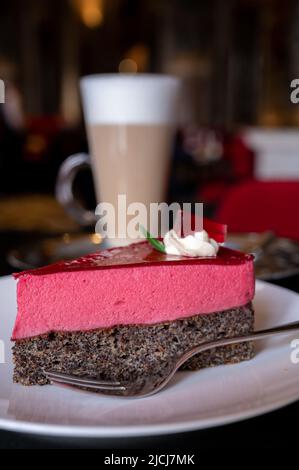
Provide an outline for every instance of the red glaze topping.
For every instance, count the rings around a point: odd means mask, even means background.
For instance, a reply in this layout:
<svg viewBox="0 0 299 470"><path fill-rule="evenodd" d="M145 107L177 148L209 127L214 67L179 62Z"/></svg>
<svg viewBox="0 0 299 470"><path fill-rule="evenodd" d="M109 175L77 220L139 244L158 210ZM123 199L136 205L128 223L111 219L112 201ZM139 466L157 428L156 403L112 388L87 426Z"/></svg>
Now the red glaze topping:
<svg viewBox="0 0 299 470"><path fill-rule="evenodd" d="M236 265L245 263L253 260L253 256L229 249L230 248L220 247L217 257L213 258L196 258L168 255L159 252L153 249L149 243L146 241L133 244L127 247L115 248L108 250L100 251L72 261L61 262L37 269L18 273L14 275L17 280L21 276L30 274L35 275L46 275L61 272L70 272L88 270L94 270L144 265L149 266L166 264L164 263L174 264L178 263L183 264L231 265Z"/></svg>

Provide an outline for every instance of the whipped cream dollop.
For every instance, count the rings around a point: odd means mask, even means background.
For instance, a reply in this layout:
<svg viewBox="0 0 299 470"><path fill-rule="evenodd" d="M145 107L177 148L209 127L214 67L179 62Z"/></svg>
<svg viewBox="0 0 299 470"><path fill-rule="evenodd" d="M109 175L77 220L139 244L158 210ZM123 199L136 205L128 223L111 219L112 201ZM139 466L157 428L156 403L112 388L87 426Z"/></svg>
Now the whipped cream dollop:
<svg viewBox="0 0 299 470"><path fill-rule="evenodd" d="M206 231L197 232L184 238L180 238L174 230L170 230L172 231L167 232L164 238L164 244L166 253L170 255L175 255L191 257L214 257L217 255L219 248L219 244L213 239L211 239Z"/></svg>

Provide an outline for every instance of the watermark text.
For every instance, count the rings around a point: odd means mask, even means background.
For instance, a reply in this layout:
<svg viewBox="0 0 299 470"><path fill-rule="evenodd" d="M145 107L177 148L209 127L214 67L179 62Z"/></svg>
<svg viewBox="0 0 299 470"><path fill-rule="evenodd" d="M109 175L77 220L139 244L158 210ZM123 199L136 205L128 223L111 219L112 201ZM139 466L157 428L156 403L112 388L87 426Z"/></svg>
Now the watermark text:
<svg viewBox="0 0 299 470"><path fill-rule="evenodd" d="M292 90L290 96L290 101L294 104L298 104L299 102L299 78L296 78L291 81L290 87Z"/></svg>
<svg viewBox="0 0 299 470"><path fill-rule="evenodd" d="M4 364L5 362L5 344L3 340L0 340L0 364Z"/></svg>
<svg viewBox="0 0 299 470"><path fill-rule="evenodd" d="M290 361L291 359L292 364L298 364L299 362L299 339L294 339L291 343L291 348L293 349L290 356Z"/></svg>
<svg viewBox="0 0 299 470"><path fill-rule="evenodd" d="M4 104L5 102L5 85L4 81L0 79L0 104Z"/></svg>
<svg viewBox="0 0 299 470"><path fill-rule="evenodd" d="M166 233L173 227L180 236L185 236L193 232L199 232L203 230L203 203L197 203L193 204L189 203L180 204L176 202L169 204L164 202L160 203L152 203L148 205L138 202L128 204L126 194L118 195L117 208L113 204L108 202L99 204L96 209L96 215L99 219L96 225L96 233L107 239L129 239L133 240L140 239L141 235L140 226L144 227L154 238L163 238Z"/></svg>

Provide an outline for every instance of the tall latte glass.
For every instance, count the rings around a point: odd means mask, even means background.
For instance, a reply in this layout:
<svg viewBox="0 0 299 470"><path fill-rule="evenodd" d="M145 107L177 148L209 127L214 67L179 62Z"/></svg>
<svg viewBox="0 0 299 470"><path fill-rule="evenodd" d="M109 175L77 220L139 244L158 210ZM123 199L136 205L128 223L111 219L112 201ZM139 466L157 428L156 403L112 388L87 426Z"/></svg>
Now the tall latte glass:
<svg viewBox="0 0 299 470"><path fill-rule="evenodd" d="M82 225L90 225L95 219L95 215L79 206L73 195L72 184L78 169L90 164L92 168L98 203L110 203L118 211L119 195L126 195L127 205L138 202L148 206L153 202L163 202L165 198L169 173L169 165L177 119L177 106L180 88L180 81L174 77L159 75L138 75L134 76L118 75L97 75L83 78L81 84L83 107L91 155L79 154L68 158L60 170L57 186L57 197L73 217ZM126 244L129 240L117 240L110 240L110 244L119 245Z"/></svg>

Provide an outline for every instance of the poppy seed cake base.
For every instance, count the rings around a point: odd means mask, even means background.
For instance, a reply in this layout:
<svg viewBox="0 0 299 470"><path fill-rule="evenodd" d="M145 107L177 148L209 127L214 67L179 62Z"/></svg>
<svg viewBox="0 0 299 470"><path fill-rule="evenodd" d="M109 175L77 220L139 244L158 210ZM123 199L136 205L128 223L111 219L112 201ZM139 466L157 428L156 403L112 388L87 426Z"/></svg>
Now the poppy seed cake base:
<svg viewBox="0 0 299 470"><path fill-rule="evenodd" d="M14 382L26 385L45 385L49 383L45 374L44 370L52 370L76 375L108 380L135 381L141 383L148 378L155 378L159 380L166 368L170 368L173 360L195 346L207 341L212 341L220 338L246 335L254 330L254 313L251 302L245 306L219 312L203 315L199 315L167 323L148 325L119 326L109 329L102 329L83 332L62 333L56 332L32 338L16 341L13 350L15 368L14 373ZM184 369L195 370L206 367L235 363L253 358L254 353L253 344L248 342L235 345L216 348L197 355L184 365Z"/></svg>

